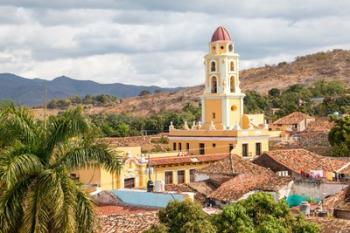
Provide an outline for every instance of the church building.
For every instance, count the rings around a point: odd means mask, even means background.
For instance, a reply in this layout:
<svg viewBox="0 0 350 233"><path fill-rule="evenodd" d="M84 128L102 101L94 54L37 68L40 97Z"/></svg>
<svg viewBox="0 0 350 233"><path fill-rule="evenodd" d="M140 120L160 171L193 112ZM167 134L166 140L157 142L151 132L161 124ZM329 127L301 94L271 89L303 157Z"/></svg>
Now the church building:
<svg viewBox="0 0 350 233"><path fill-rule="evenodd" d="M223 27L218 27L215 31L209 44L209 53L204 56L205 76L204 84L205 88L201 100L202 115L200 122L194 122L191 124L185 122L181 129L177 129L171 124L169 128L169 142L172 150L182 152L189 154L224 154L233 153L244 157L248 157L252 158L261 154L269 149L269 138L268 127L265 122L263 114L248 114L244 113L244 104L243 100L245 96L241 91L240 87L239 72L239 56L235 51L233 42L227 30Z"/></svg>

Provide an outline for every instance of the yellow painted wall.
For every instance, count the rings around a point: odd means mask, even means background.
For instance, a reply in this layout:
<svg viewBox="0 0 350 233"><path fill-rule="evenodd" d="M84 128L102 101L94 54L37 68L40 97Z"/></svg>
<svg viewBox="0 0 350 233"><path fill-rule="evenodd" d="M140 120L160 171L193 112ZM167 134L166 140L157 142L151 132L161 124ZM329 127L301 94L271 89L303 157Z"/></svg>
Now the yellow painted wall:
<svg viewBox="0 0 350 233"><path fill-rule="evenodd" d="M283 131L276 131L272 130L274 131L268 131L269 136L272 137L281 137L281 135Z"/></svg>
<svg viewBox="0 0 350 233"><path fill-rule="evenodd" d="M267 152L269 149L269 147L268 138L264 139L252 139L248 140L246 139L242 140L238 140L236 146L233 150L233 154L236 154L242 156L242 150L243 144L248 144L248 153L249 157L255 157L256 155L256 143L261 143L261 155L263 152Z"/></svg>
<svg viewBox="0 0 350 233"><path fill-rule="evenodd" d="M112 174L105 170L106 169L101 169L101 183L100 185L101 189L105 190L109 190L114 188L116 184L113 182L115 182L114 180L114 176L112 179Z"/></svg>
<svg viewBox="0 0 350 233"><path fill-rule="evenodd" d="M222 104L220 99L205 99L204 103L205 107L205 124L206 124L210 125L211 121L213 121L215 125L215 126L222 127L221 122L222 124ZM213 113L215 113L215 119L213 119Z"/></svg>
<svg viewBox="0 0 350 233"><path fill-rule="evenodd" d="M241 113L243 106L241 106L241 99L228 99L229 105L229 107L228 112L229 110L231 128L236 125L234 124L236 123L241 126L241 120L242 116Z"/></svg>
<svg viewBox="0 0 350 233"><path fill-rule="evenodd" d="M170 143L171 148L173 148L173 143L177 143L177 150L179 149L178 144L181 143L182 145L182 150L180 151L187 152L186 147L186 143L189 143L190 148L189 153L193 155L198 155L199 153L199 144L204 142L205 146L205 154L225 154L229 153L229 144L235 144L234 140L233 142L225 141L204 140L199 141L197 140L170 140L171 145ZM215 147L212 145L215 144Z"/></svg>
<svg viewBox="0 0 350 233"><path fill-rule="evenodd" d="M154 168L154 172L151 177L152 177L153 182L160 180L164 182L165 182L165 172L168 171L172 171L173 173L173 184L178 184L178 182L177 171L184 170L185 172L185 183L190 183L190 170L193 169L197 169L197 170L206 166L208 166L207 162L206 164L196 164L190 165L176 166L160 167L156 167ZM147 175L146 180L148 180L148 176Z"/></svg>
<svg viewBox="0 0 350 233"><path fill-rule="evenodd" d="M243 138L237 137L237 141L231 140L233 141L219 141L214 139L210 140L192 140L188 139L178 140L170 140L170 146L172 146L172 143L182 144L182 151L186 153L186 143L189 143L190 147L189 153L195 155L199 154L199 144L204 142L205 146L205 154L225 154L229 153L230 144L233 144L234 148L233 153L242 156L242 143L248 143L248 155L251 151L252 156L256 155L255 147L256 143L261 143L261 152L265 152L269 150L268 136L265 137L260 137L256 138L252 137L247 138L247 137ZM215 147L212 145L215 144Z"/></svg>
<svg viewBox="0 0 350 233"><path fill-rule="evenodd" d="M257 126L265 123L265 119L264 114L246 114L249 118L253 124Z"/></svg>
<svg viewBox="0 0 350 233"><path fill-rule="evenodd" d="M84 169L80 169L75 171L70 172L73 173L74 173L79 177L79 181L84 184L98 185L99 187L101 184L101 169L99 168L88 168Z"/></svg>
<svg viewBox="0 0 350 233"><path fill-rule="evenodd" d="M119 152L120 155L123 156L127 155L129 153L134 156L140 156L141 154L141 146L135 146L133 147L118 147L114 148L114 151Z"/></svg>

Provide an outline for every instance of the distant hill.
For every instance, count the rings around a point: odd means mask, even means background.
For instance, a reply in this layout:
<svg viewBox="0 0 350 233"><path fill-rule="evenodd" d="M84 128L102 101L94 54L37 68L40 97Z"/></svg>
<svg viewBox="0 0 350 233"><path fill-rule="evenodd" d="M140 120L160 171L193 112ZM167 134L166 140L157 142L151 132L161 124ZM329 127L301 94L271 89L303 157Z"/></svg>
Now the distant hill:
<svg viewBox="0 0 350 233"><path fill-rule="evenodd" d="M47 101L56 98L65 98L71 96L78 96L107 94L122 98L127 97L137 96L143 89L153 93L157 90L162 91L173 91L179 88L163 88L156 86L146 86L128 85L119 83L107 84L101 84L91 81L77 80L64 76L58 77L51 81L40 79L29 79L8 73L0 73L0 100L8 99L14 101L19 104L34 106L35 105L42 105L44 101L45 93L47 93Z"/></svg>
<svg viewBox="0 0 350 233"><path fill-rule="evenodd" d="M294 84L310 85L319 80L327 80L325 81L337 80L342 82L348 87L350 87L350 51L346 50L335 50L327 52L321 52L309 55L298 57L294 61L289 63L285 62L280 62L279 64L266 66L257 68L253 68L241 71L240 75L241 87L243 91L254 90L262 94L267 94L268 90L275 87L281 89L285 89ZM90 108L88 114L101 113L126 113L138 116L142 115L144 116L168 110L175 111L180 111L186 103L190 103L198 105L199 101L199 96L202 95L204 87L202 85L182 89L171 93L161 93L140 97L135 97L127 98L117 105L104 108Z"/></svg>
<svg viewBox="0 0 350 233"><path fill-rule="evenodd" d="M297 57L293 62L288 63L283 61L275 65L267 65L263 67L255 68L244 70L240 73L241 87L244 90L255 90L263 94L264 94L273 87L283 89L294 84L300 84L309 85L319 80L327 80L325 81L337 80L343 82L346 86L350 87L350 51L337 49L332 51L324 52L320 52L304 56Z"/></svg>
<svg viewBox="0 0 350 233"><path fill-rule="evenodd" d="M350 50L332 50L334 51L322 52L309 55L298 57L294 61L289 63L285 62L281 62L275 65L270 65L262 67L249 69L241 71L240 75L241 87L243 91L254 90L262 94L266 94L273 87L284 89L291 85L296 84L310 85L319 80L337 80L343 82L345 86L350 87ZM186 103L199 104L199 97L203 91L203 86L187 87L180 90L164 93L160 93L139 97L134 97L126 98L121 102L112 106L106 107L95 107L87 109L87 114L104 113L126 113L139 116L144 116L168 110L175 111L181 110ZM42 115L42 109L36 109L35 111L38 116ZM60 110L51 110L49 114L55 114ZM0 83L0 89L8 89ZM142 88L133 93L137 95ZM31 92L27 91L35 96L35 91Z"/></svg>

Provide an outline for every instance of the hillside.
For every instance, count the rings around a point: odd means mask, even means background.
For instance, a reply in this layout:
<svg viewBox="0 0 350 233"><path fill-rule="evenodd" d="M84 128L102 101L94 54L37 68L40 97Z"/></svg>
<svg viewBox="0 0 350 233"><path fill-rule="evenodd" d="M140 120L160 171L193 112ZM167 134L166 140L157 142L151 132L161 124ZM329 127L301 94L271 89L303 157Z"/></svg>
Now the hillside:
<svg viewBox="0 0 350 233"><path fill-rule="evenodd" d="M329 52L321 52L309 55L298 57L292 63L281 62L276 65L249 69L242 71L240 75L241 81L241 88L244 90L255 90L261 93L268 93L266 92L273 87L282 89L294 84L302 84L309 85L318 80L327 80L325 81L336 80L341 81L348 86L350 85L350 50L334 50Z"/></svg>
<svg viewBox="0 0 350 233"><path fill-rule="evenodd" d="M342 50L333 50L335 51L317 53L296 58L292 63L282 62L276 65L248 69L241 72L240 80L243 91L250 90L255 90L265 95L268 90L274 87L282 89L294 84L302 84L309 85L318 80L336 80L344 82L345 85L350 86L350 51ZM159 93L152 95L140 97L133 97L124 99L121 103L108 107L95 107L86 109L86 114L105 113L128 113L132 115L136 115L143 116L167 110L173 110L178 111L182 109L185 104L190 102L198 104L200 96L203 90L203 86L196 86L187 88L170 93ZM35 112L42 116L42 110L36 108ZM58 110L52 110L47 113L55 114Z"/></svg>
<svg viewBox="0 0 350 233"><path fill-rule="evenodd" d="M40 79L27 79L13 74L5 73L0 73L0 99L9 99L14 101L19 104L28 105L42 105L45 96L47 93L47 101L55 98L65 98L71 96L79 96L92 95L107 94L119 97L128 97L137 96L142 90L146 90L152 93L156 90L166 91L177 90L172 88L162 88L155 86L146 86L128 85L119 83L109 84L100 84L92 81L78 80L63 76L56 78L51 81Z"/></svg>

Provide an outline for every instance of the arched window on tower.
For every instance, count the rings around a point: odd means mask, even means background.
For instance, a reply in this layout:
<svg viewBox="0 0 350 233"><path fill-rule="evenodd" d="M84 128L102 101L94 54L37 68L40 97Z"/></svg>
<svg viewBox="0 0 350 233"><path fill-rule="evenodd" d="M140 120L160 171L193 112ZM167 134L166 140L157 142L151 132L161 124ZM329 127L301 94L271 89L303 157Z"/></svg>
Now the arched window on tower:
<svg viewBox="0 0 350 233"><path fill-rule="evenodd" d="M234 71L234 62L232 60L230 63L230 71Z"/></svg>
<svg viewBox="0 0 350 233"><path fill-rule="evenodd" d="M230 92L233 93L235 92L235 78L236 77L232 76L230 78Z"/></svg>
<svg viewBox="0 0 350 233"><path fill-rule="evenodd" d="M210 66L211 68L210 67L211 72L215 72L216 70L216 65L215 61L212 61Z"/></svg>
<svg viewBox="0 0 350 233"><path fill-rule="evenodd" d="M211 93L217 93L217 79L215 76L211 78Z"/></svg>

